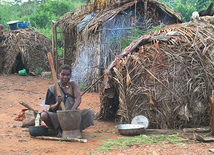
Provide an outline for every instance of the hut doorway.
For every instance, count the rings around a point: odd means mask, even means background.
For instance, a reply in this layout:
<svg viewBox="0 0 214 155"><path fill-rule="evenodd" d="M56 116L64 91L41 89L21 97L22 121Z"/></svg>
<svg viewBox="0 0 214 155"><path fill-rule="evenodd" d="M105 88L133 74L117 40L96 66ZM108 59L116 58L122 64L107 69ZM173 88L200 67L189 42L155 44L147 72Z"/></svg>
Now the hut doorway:
<svg viewBox="0 0 214 155"><path fill-rule="evenodd" d="M21 53L18 53L16 57L15 63L13 64L11 72L12 74L17 73L20 71L18 70L26 69L26 67L23 62L22 59Z"/></svg>

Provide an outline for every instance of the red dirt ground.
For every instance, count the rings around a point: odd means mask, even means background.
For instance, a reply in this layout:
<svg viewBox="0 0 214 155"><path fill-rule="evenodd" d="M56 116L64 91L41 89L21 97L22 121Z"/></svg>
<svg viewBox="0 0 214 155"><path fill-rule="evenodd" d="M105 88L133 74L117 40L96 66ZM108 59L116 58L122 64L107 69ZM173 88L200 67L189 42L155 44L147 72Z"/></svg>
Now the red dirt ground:
<svg viewBox="0 0 214 155"><path fill-rule="evenodd" d="M74 154L79 155L105 154L132 155L138 154L149 155L205 155L214 154L209 151L209 149L214 148L214 143L200 143L191 141L180 144L153 144L155 145L148 144L140 146L135 145L128 148L114 151L102 152L98 149L103 140L112 139L116 139L123 136L118 134L117 130L115 128L116 122L100 122L95 120L95 125L83 131L83 138L87 139L88 143L70 142L66 142L50 140L46 140L36 139L30 136L27 129L21 127L22 122L14 120L24 107L17 102L20 101L24 101L36 110L40 109L40 105L45 97L45 94L48 87L52 82L51 79L32 76L24 76L12 75L8 76L4 75L0 75L0 139L1 137L0 146L0 154L9 155L41 155L45 154L52 155L59 155L63 154L68 155ZM100 106L98 93L86 93L82 98L82 103L79 109L90 108L98 113Z"/></svg>

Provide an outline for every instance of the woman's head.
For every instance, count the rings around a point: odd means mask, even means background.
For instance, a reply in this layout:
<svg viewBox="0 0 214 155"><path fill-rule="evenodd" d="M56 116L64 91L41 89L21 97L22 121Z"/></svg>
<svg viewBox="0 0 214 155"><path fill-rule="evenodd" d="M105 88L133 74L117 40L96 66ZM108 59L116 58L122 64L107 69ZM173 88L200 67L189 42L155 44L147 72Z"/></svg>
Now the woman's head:
<svg viewBox="0 0 214 155"><path fill-rule="evenodd" d="M70 81L71 75L71 67L68 65L62 65L59 69L59 77L62 84L66 84Z"/></svg>

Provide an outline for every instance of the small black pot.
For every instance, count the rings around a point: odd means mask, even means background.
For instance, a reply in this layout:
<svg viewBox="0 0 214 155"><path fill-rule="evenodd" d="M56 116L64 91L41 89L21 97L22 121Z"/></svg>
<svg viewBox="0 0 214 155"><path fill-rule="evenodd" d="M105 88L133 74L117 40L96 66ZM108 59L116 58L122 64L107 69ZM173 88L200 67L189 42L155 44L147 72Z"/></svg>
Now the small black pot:
<svg viewBox="0 0 214 155"><path fill-rule="evenodd" d="M31 136L46 136L48 133L48 128L47 128L43 126L30 126L29 128L29 132Z"/></svg>

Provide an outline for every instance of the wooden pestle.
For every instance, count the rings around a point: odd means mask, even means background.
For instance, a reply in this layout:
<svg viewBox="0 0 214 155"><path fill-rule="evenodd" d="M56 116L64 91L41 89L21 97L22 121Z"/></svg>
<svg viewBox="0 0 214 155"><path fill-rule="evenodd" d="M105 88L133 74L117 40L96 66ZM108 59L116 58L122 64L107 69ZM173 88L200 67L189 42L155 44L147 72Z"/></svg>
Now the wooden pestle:
<svg viewBox="0 0 214 155"><path fill-rule="evenodd" d="M55 86L56 86L56 91L58 96L61 96L61 93L60 88L58 84L56 73L54 66L53 59L51 53L52 52L48 52L48 59L51 71ZM60 105L63 111L64 109L65 111L65 107L63 101L60 103Z"/></svg>

